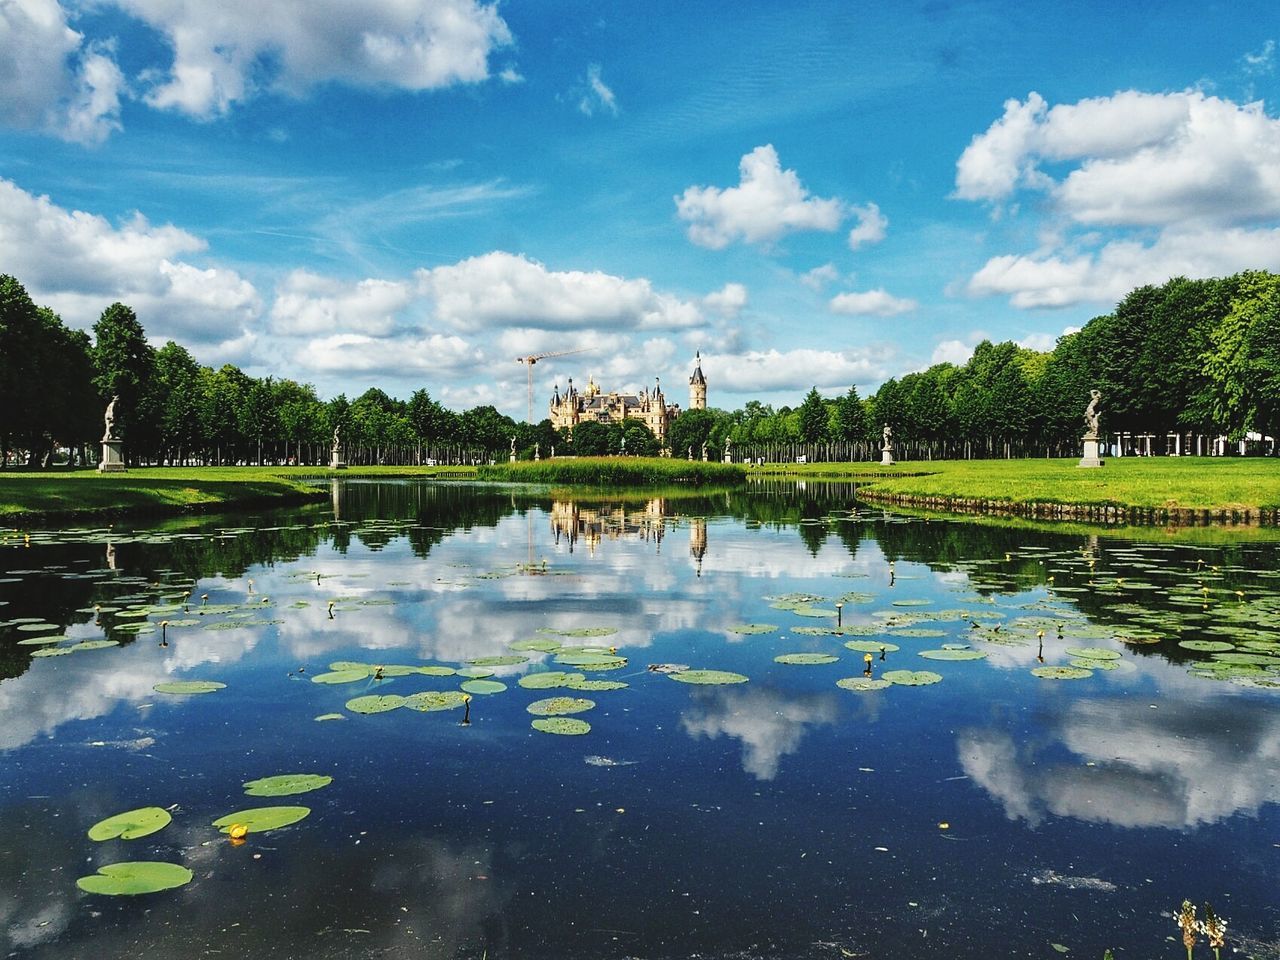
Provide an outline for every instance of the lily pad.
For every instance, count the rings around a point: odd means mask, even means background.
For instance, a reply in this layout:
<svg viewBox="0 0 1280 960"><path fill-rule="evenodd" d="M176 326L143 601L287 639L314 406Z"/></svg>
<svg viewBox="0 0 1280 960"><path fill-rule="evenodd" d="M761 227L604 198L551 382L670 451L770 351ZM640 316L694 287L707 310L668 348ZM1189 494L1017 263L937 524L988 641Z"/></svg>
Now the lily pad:
<svg viewBox="0 0 1280 960"><path fill-rule="evenodd" d="M969 649L941 649L933 650L918 651L918 655L927 659L943 661L969 661L983 659L987 656L986 652Z"/></svg>
<svg viewBox="0 0 1280 960"><path fill-rule="evenodd" d="M892 602L892 606L899 607L910 607L931 605L933 601L926 599L904 599L902 600L896 600Z"/></svg>
<svg viewBox="0 0 1280 960"><path fill-rule="evenodd" d="M523 656L513 656L490 656L468 660L467 663L476 666L508 666L522 664L528 662L528 658Z"/></svg>
<svg viewBox="0 0 1280 960"><path fill-rule="evenodd" d="M359 714L372 714L386 712L405 706L406 697L391 694L389 695L371 695L358 697L348 701L345 705L347 709Z"/></svg>
<svg viewBox="0 0 1280 960"><path fill-rule="evenodd" d="M1117 660L1121 658L1121 653L1106 648L1090 647L1069 647L1064 651L1071 657L1094 660Z"/></svg>
<svg viewBox="0 0 1280 960"><path fill-rule="evenodd" d="M554 716L534 719L531 723L532 728L544 733L571 736L588 734L592 728L589 723L574 717Z"/></svg>
<svg viewBox="0 0 1280 960"><path fill-rule="evenodd" d="M32 651L31 657L44 658L68 655L72 652L70 647L47 646L38 650Z"/></svg>
<svg viewBox="0 0 1280 960"><path fill-rule="evenodd" d="M1185 649L1203 652L1225 652L1235 649L1235 645L1229 642L1224 641L1198 640L1197 639L1179 641L1178 646Z"/></svg>
<svg viewBox="0 0 1280 960"><path fill-rule="evenodd" d="M1092 669L1070 666L1040 666L1030 671L1033 676L1045 679L1062 680L1081 679L1093 676Z"/></svg>
<svg viewBox="0 0 1280 960"><path fill-rule="evenodd" d="M749 678L737 673L715 670L695 669L668 674L672 680L684 683L703 685L722 685L748 682Z"/></svg>
<svg viewBox="0 0 1280 960"><path fill-rule="evenodd" d="M571 679L564 685L566 688L578 691L591 692L611 691L626 688L630 685L625 682L596 679L588 679L584 677Z"/></svg>
<svg viewBox="0 0 1280 960"><path fill-rule="evenodd" d="M852 677L839 680L835 684L844 689L856 692L865 692L885 689L893 685L891 681L879 678L861 677Z"/></svg>
<svg viewBox="0 0 1280 960"><path fill-rule="evenodd" d="M813 653L792 653L775 656L774 661L781 664L794 665L823 665L837 662L839 658L833 654Z"/></svg>
<svg viewBox="0 0 1280 960"><path fill-rule="evenodd" d="M402 706L420 712L434 712L458 708L464 706L467 700L467 695L460 691L425 691L403 698Z"/></svg>
<svg viewBox="0 0 1280 960"><path fill-rule="evenodd" d="M455 674L471 679L484 679L493 676L494 671L488 667L476 666L467 666L457 670Z"/></svg>
<svg viewBox="0 0 1280 960"><path fill-rule="evenodd" d="M128 840L135 839L155 833L170 823L172 818L168 812L162 808L153 806L131 810L106 818L93 825L88 832L89 839L100 841L118 838Z"/></svg>
<svg viewBox="0 0 1280 960"><path fill-rule="evenodd" d="M527 675L520 678L517 682L524 689L548 689L566 686L575 678L580 680L585 679L585 675L581 673L571 673L556 671L547 671Z"/></svg>
<svg viewBox="0 0 1280 960"><path fill-rule="evenodd" d="M357 669L338 670L316 675L311 678L311 682L321 684L344 684L367 679L370 675L368 669L362 667Z"/></svg>
<svg viewBox="0 0 1280 960"><path fill-rule="evenodd" d="M897 637L930 638L939 638L947 635L945 631L935 629L923 628L907 628L905 629L896 629L892 631L891 635Z"/></svg>
<svg viewBox="0 0 1280 960"><path fill-rule="evenodd" d="M214 820L212 824L225 834L230 832L232 825L243 825L249 833L260 832L277 829L297 823L310 814L311 808L300 806L270 806L241 810Z"/></svg>
<svg viewBox="0 0 1280 960"><path fill-rule="evenodd" d="M927 671L894 670L883 673L882 678L896 685L913 686L929 685L940 682L943 678L939 674Z"/></svg>
<svg viewBox="0 0 1280 960"><path fill-rule="evenodd" d="M728 627L727 630L736 634L747 635L759 635L773 632L778 629L776 625L763 623L745 623L743 624L736 624Z"/></svg>
<svg viewBox="0 0 1280 960"><path fill-rule="evenodd" d="M889 652L895 652L899 651L900 647L894 643L863 640L845 641L844 646L848 649L859 652L869 652L874 653L882 651Z"/></svg>
<svg viewBox="0 0 1280 960"><path fill-rule="evenodd" d="M595 702L586 698L554 697L533 702L525 708L529 713L539 716L559 716L580 713L592 709L596 706Z"/></svg>
<svg viewBox="0 0 1280 960"><path fill-rule="evenodd" d="M46 635L26 638L16 641L16 645L29 646L36 646L54 644L69 639L66 635L56 635Z"/></svg>
<svg viewBox="0 0 1280 960"><path fill-rule="evenodd" d="M452 676L460 672L453 668L441 665L422 665L415 668L415 672L421 675L442 677L445 676Z"/></svg>
<svg viewBox="0 0 1280 960"><path fill-rule="evenodd" d="M557 641L548 639L534 638L518 641L509 644L509 648L516 651L554 652L560 648L561 644Z"/></svg>
<svg viewBox="0 0 1280 960"><path fill-rule="evenodd" d="M78 887L85 892L106 895L137 895L158 892L183 886L193 880L193 873L181 865L162 862L139 861L110 864L100 867L96 874L79 878L76 882Z"/></svg>
<svg viewBox="0 0 1280 960"><path fill-rule="evenodd" d="M323 788L333 782L331 776L311 774L287 774L267 777L243 783L246 795L253 796L274 797L304 793Z"/></svg>
<svg viewBox="0 0 1280 960"><path fill-rule="evenodd" d="M466 692L472 694L488 695L500 693L507 689L507 685L501 682L487 679L472 679L461 683L461 689Z"/></svg>
<svg viewBox="0 0 1280 960"><path fill-rule="evenodd" d="M187 680L189 681L168 681L155 684L153 690L160 693L185 695L208 694L225 688L225 684L214 681Z"/></svg>

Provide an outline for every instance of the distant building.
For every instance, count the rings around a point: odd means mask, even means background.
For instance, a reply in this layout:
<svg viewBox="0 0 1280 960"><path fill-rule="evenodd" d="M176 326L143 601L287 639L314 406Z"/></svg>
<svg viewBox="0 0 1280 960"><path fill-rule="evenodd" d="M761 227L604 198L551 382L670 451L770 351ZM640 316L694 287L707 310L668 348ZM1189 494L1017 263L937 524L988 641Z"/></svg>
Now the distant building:
<svg viewBox="0 0 1280 960"><path fill-rule="evenodd" d="M567 429L570 434L579 423L586 422L608 423L631 419L643 422L660 442L665 444L670 424L681 412L679 404L668 404L657 379L652 391L645 389L639 394L606 393L589 377L587 388L579 392L571 378L563 395L556 386L550 402L550 418L553 429ZM701 369L699 352L693 374L690 379L690 409L706 409L707 381Z"/></svg>

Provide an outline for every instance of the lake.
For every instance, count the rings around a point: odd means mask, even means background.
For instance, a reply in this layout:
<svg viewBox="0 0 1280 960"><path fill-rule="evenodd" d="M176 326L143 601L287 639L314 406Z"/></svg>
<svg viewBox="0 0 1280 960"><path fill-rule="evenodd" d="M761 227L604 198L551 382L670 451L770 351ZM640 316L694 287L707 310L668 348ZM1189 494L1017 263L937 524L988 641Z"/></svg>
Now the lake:
<svg viewBox="0 0 1280 960"><path fill-rule="evenodd" d="M1156 531L1141 540L897 515L857 503L848 484L761 483L737 491L568 494L480 485L350 481L334 485L329 505L104 527L0 533L0 949L19 957L692 957L1078 957L1182 955L1173 913L1186 897L1229 918L1228 945L1280 939L1280 546L1263 536L1200 529L1187 541ZM134 897L84 891L76 883L107 865L138 861L178 864L190 881ZM89 828L118 813L154 807L160 828L135 839L89 839ZM285 774L315 774L309 792L246 796L244 783ZM277 829L254 808L305 807ZM211 681L211 693L160 692L181 681ZM249 834L235 841L212 824L223 817Z"/></svg>

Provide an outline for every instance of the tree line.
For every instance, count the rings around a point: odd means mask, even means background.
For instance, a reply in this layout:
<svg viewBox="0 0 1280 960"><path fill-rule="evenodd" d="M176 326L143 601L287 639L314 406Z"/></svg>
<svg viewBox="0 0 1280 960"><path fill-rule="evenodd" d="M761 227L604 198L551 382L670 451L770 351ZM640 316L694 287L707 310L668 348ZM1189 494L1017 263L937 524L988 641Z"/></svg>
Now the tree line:
<svg viewBox="0 0 1280 960"><path fill-rule="evenodd" d="M1104 432L1151 436L1150 452L1211 452L1205 440L1280 435L1280 274L1251 271L1224 278L1171 280L1134 289L1110 313L1096 317L1047 352L983 340L963 365L944 363L887 381L865 399L853 388L831 400L812 389L796 409L751 401L738 411L689 410L672 421L665 445L672 456L734 457L856 459L878 459L883 425L891 426L898 459L1076 455L1083 430L1082 414L1091 388L1102 390ZM134 311L120 302L107 307L89 334L67 328L52 310L36 305L16 278L0 275L0 464L49 465L63 449L80 465L94 460L105 404L114 396L130 462L163 464L328 463L335 427L341 432L344 459L351 463L477 462L507 457L514 436L518 455L656 454L662 446L641 421L578 425L572 440L545 420L535 425L519 423L488 405L454 413L420 389L403 401L373 387L351 401L342 395L322 401L312 386L287 379L253 378L229 363L217 369L199 364L186 348L172 341L153 349Z"/></svg>

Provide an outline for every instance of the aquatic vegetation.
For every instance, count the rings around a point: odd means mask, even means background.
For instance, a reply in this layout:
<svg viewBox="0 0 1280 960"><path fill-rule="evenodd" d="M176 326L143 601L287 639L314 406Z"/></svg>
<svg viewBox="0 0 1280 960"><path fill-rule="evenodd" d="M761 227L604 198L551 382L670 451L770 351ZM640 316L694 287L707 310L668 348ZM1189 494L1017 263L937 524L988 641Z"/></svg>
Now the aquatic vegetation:
<svg viewBox="0 0 1280 960"><path fill-rule="evenodd" d="M842 645L850 650L858 652L871 653L885 652L886 653L898 652L900 649L899 645L887 642L858 640L847 641Z"/></svg>
<svg viewBox="0 0 1280 960"><path fill-rule="evenodd" d="M533 729L544 733L569 736L583 735L590 732L592 726L587 722L576 717L558 716L536 718L530 723Z"/></svg>
<svg viewBox="0 0 1280 960"><path fill-rule="evenodd" d="M490 695L507 691L507 685L503 682L486 679L470 679L461 684L461 690L471 694Z"/></svg>
<svg viewBox="0 0 1280 960"><path fill-rule="evenodd" d="M263 832L281 828L295 824L310 815L312 809L302 806L270 806L240 810L217 819L211 823L224 834L230 834L232 826L243 826L247 833Z"/></svg>
<svg viewBox="0 0 1280 960"><path fill-rule="evenodd" d="M1061 680L1083 679L1093 675L1092 670L1088 668L1072 666L1042 666L1034 668L1030 671L1032 675L1042 679Z"/></svg>
<svg viewBox="0 0 1280 960"><path fill-rule="evenodd" d="M584 698L554 697L533 702L526 707L527 712L540 716L556 716L580 713L592 709L596 706L595 702Z"/></svg>
<svg viewBox="0 0 1280 960"><path fill-rule="evenodd" d="M183 886L192 881L194 873L181 865L163 862L139 861L109 864L99 867L97 873L77 879L76 886L88 893L117 896L127 896L154 893Z"/></svg>
<svg viewBox="0 0 1280 960"><path fill-rule="evenodd" d="M274 797L310 792L327 786L333 782L332 776L311 774L283 774L257 779L243 784L245 794L251 796Z"/></svg>
<svg viewBox="0 0 1280 960"><path fill-rule="evenodd" d="M895 685L910 686L918 686L931 685L939 682L943 679L941 675L928 671L894 670L883 673L881 678Z"/></svg>
<svg viewBox="0 0 1280 960"><path fill-rule="evenodd" d="M524 689L546 689L567 686L574 680L585 680L585 675L581 673L569 673L557 671L548 671L529 674L520 678L517 682Z"/></svg>
<svg viewBox="0 0 1280 960"><path fill-rule="evenodd" d="M147 836L162 829L170 823L172 818L169 812L162 808L153 806L135 809L108 817L93 825L88 832L88 836L91 840L100 841L119 838L129 840Z"/></svg>
<svg viewBox="0 0 1280 960"><path fill-rule="evenodd" d="M732 625L726 628L730 632L743 635L760 635L774 632L778 629L777 625L761 623L744 623Z"/></svg>
<svg viewBox="0 0 1280 960"><path fill-rule="evenodd" d="M891 681L881 678L864 677L846 677L835 682L837 686L853 692L864 692L887 689L893 685Z"/></svg>
<svg viewBox="0 0 1280 960"><path fill-rule="evenodd" d="M944 649L918 651L918 655L926 659L942 661L969 661L985 659L988 654L984 651L965 649L942 648Z"/></svg>
<svg viewBox="0 0 1280 960"><path fill-rule="evenodd" d="M460 691L425 691L401 698L400 706L420 712L434 712L454 709L467 705L470 699L467 693Z"/></svg>
<svg viewBox="0 0 1280 960"><path fill-rule="evenodd" d="M195 695L212 693L225 688L226 684L215 681L188 680L186 681L167 681L155 684L153 690L159 693L182 695Z"/></svg>
<svg viewBox="0 0 1280 960"><path fill-rule="evenodd" d="M346 702L345 708L355 713L366 714L381 713L400 708L405 705L406 697L392 694L390 695L370 695L358 697Z"/></svg>
<svg viewBox="0 0 1280 960"><path fill-rule="evenodd" d="M702 685L722 685L743 683L748 682L749 678L741 674L725 671L705 669L691 669L666 674L672 679L684 683Z"/></svg>
<svg viewBox="0 0 1280 960"><path fill-rule="evenodd" d="M838 662L839 657L831 654L815 653L792 653L776 656L773 662L789 665L823 665Z"/></svg>

